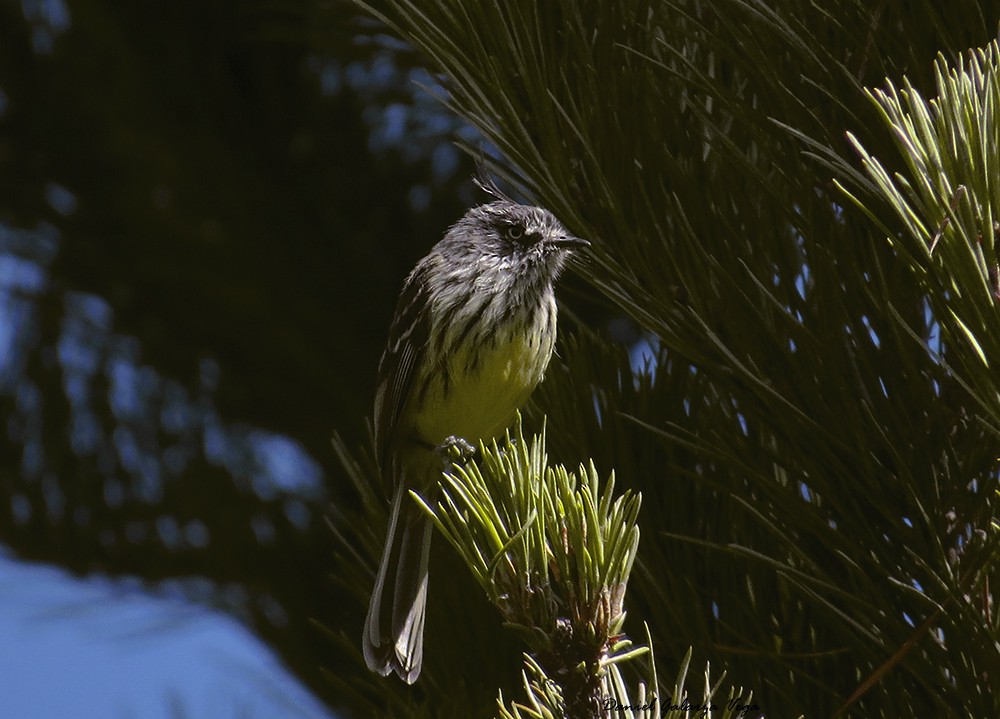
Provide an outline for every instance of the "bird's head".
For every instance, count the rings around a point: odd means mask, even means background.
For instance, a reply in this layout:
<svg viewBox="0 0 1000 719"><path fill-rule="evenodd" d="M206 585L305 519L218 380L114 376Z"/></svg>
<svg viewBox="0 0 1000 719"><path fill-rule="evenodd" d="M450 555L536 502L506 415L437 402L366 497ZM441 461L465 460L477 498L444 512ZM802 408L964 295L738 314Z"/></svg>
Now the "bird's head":
<svg viewBox="0 0 1000 719"><path fill-rule="evenodd" d="M463 253L479 258L480 263L489 263L522 277L528 276L550 282L557 278L571 250L589 245L588 241L573 236L552 213L542 208L515 203L507 200L496 201L470 209L448 234L450 240L461 246Z"/></svg>

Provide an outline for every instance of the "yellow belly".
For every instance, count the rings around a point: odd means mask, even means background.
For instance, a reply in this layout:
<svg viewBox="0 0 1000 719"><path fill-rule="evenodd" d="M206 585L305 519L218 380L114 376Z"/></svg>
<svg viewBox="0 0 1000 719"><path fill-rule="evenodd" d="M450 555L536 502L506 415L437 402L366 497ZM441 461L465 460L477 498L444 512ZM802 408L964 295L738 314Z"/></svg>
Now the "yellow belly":
<svg viewBox="0 0 1000 719"><path fill-rule="evenodd" d="M474 443L497 435L509 426L515 413L526 401L543 376L551 355L555 335L554 308L551 318L547 312L539 312L534 326L498 337L495 346L488 344L479 350L479 361L474 365L469 362L469 356L461 351L448 358L448 377L446 390L442 372L434 379L420 406L409 409L414 412L412 426L421 442L436 446L450 436L457 436Z"/></svg>

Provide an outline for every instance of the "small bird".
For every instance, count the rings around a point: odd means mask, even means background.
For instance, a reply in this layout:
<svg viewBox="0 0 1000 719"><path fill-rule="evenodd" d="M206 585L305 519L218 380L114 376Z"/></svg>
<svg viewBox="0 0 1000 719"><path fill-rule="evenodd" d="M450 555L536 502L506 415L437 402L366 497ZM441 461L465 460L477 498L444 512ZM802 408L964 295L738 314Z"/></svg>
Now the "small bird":
<svg viewBox="0 0 1000 719"><path fill-rule="evenodd" d="M464 448L502 432L542 379L555 346L557 313L553 286L571 250L590 243L571 235L551 213L541 208L519 204L504 198L469 210L412 270L403 286L378 371L374 416L376 450L382 476L392 503L385 544L364 627L363 650L368 668L386 677L392 671L411 685L421 673L430 541L432 524L408 492L432 492L443 469L441 450L455 443Z"/></svg>

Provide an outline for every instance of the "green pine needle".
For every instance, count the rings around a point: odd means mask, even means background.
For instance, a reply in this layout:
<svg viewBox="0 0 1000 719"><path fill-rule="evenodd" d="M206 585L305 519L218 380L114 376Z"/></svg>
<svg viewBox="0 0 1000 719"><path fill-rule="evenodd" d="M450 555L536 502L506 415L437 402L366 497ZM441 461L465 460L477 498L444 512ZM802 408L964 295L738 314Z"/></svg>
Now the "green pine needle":
<svg viewBox="0 0 1000 719"><path fill-rule="evenodd" d="M454 464L452 471L443 475L435 505L414 494L443 536L453 545L508 624L526 629L532 650L552 650L557 619L569 619L575 639L584 638L595 653L602 656L611 635L619 630L624 619L625 590L638 547L640 495L627 492L615 498L613 472L602 488L595 464L570 472L563 466L549 467L545 450L545 431L526 441L519 421L503 443L482 444L480 461Z"/></svg>

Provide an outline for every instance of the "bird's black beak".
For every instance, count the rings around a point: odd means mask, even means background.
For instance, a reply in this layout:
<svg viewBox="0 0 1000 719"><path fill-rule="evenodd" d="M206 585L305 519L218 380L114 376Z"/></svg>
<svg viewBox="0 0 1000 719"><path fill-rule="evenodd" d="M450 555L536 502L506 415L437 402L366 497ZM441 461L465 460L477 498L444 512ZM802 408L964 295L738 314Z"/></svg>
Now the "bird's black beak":
<svg viewBox="0 0 1000 719"><path fill-rule="evenodd" d="M555 238L550 240L551 244L561 248L569 249L586 247L590 246L590 242L584 239L569 235Z"/></svg>

